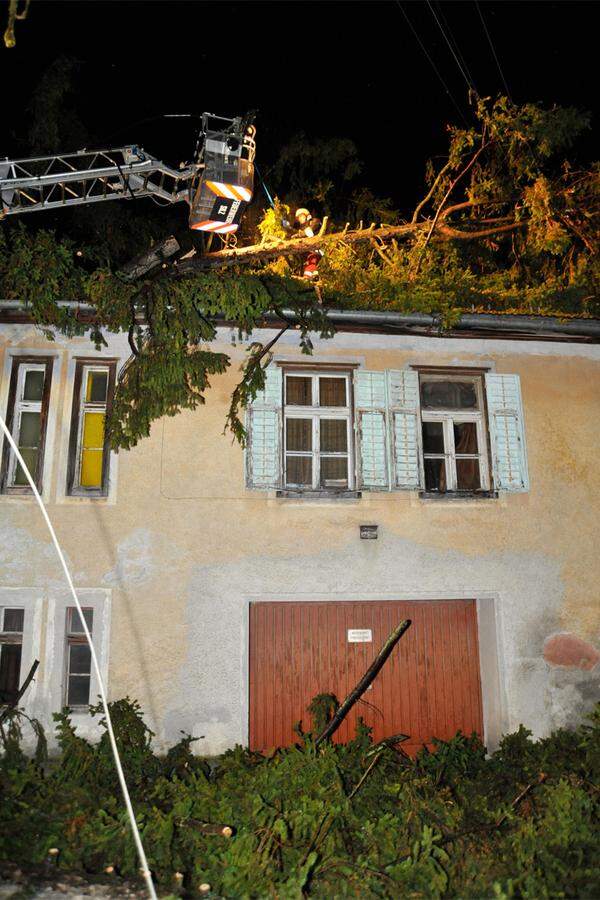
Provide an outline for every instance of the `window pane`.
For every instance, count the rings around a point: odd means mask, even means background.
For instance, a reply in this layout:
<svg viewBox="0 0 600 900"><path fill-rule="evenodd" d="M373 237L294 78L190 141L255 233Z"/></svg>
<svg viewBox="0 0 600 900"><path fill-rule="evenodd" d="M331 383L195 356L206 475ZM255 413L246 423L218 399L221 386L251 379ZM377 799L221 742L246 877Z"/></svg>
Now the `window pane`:
<svg viewBox="0 0 600 900"><path fill-rule="evenodd" d="M312 486L312 457L298 457L286 456L286 483L289 485L295 485Z"/></svg>
<svg viewBox="0 0 600 900"><path fill-rule="evenodd" d="M39 412L23 412L21 416L19 436L19 448L26 447L34 448L39 446L40 435L41 415Z"/></svg>
<svg viewBox="0 0 600 900"><path fill-rule="evenodd" d="M14 632L21 633L23 632L24 618L24 609L4 609L3 626L3 631L8 632Z"/></svg>
<svg viewBox="0 0 600 900"><path fill-rule="evenodd" d="M102 488L103 450L90 449L92 450L83 450L81 463L80 484L81 487L97 488Z"/></svg>
<svg viewBox="0 0 600 900"><path fill-rule="evenodd" d="M312 379L309 377L304 377L286 376L286 405L293 405L312 406Z"/></svg>
<svg viewBox="0 0 600 900"><path fill-rule="evenodd" d="M86 394L85 398L87 402L106 402L108 379L108 372L88 372Z"/></svg>
<svg viewBox="0 0 600 900"><path fill-rule="evenodd" d="M424 459L425 485L427 491L436 491L445 492L447 488L445 468L445 461L442 459Z"/></svg>
<svg viewBox="0 0 600 900"><path fill-rule="evenodd" d="M0 646L0 703L6 703L14 700L18 692L19 686L22 648L20 644L4 644Z"/></svg>
<svg viewBox="0 0 600 900"><path fill-rule="evenodd" d="M421 382L421 403L424 408L439 409L478 409L476 388L473 382L443 381L425 381Z"/></svg>
<svg viewBox="0 0 600 900"><path fill-rule="evenodd" d="M454 434L455 450L456 454L478 454L477 431L477 426L473 421L468 423L454 423Z"/></svg>
<svg viewBox="0 0 600 900"><path fill-rule="evenodd" d="M69 607L67 611L68 615L67 624L67 632L75 634L84 634L83 627L78 610L74 607ZM83 609L84 618L90 632L91 634L93 627L93 609L87 608Z"/></svg>
<svg viewBox="0 0 600 900"><path fill-rule="evenodd" d="M83 448L102 448L104 443L104 427L105 417L104 413L94 412L87 412L84 414L83 437Z"/></svg>
<svg viewBox="0 0 600 900"><path fill-rule="evenodd" d="M72 644L69 648L69 674L89 674L91 665L91 652L88 644Z"/></svg>
<svg viewBox="0 0 600 900"><path fill-rule="evenodd" d="M22 456L32 476L35 480L38 456L38 450L19 447ZM17 464L14 479L14 485L30 485L23 470L20 464Z"/></svg>
<svg viewBox="0 0 600 900"><path fill-rule="evenodd" d="M68 680L67 705L74 706L87 705L89 702L90 684L90 680L89 676L69 676Z"/></svg>
<svg viewBox="0 0 600 900"><path fill-rule="evenodd" d="M443 424L440 422L422 422L423 442L423 449L424 453L445 453L443 431Z"/></svg>
<svg viewBox="0 0 600 900"><path fill-rule="evenodd" d="M479 490L481 486L479 468L479 461L476 459L456 459L457 483L457 489L460 490L472 491Z"/></svg>
<svg viewBox="0 0 600 900"><path fill-rule="evenodd" d="M42 401L45 374L43 370L29 370L25 374L23 389L23 400L30 401Z"/></svg>
<svg viewBox="0 0 600 900"><path fill-rule="evenodd" d="M319 380L319 402L320 406L333 407L343 407L347 405L346 396L346 379L337 377L321 377Z"/></svg>
<svg viewBox="0 0 600 900"><path fill-rule="evenodd" d="M348 462L347 458L320 457L320 473L321 487L326 488L330 487L345 488L348 486Z"/></svg>
<svg viewBox="0 0 600 900"><path fill-rule="evenodd" d="M300 419L288 418L286 421L286 449L289 451L312 451L312 419Z"/></svg>
<svg viewBox="0 0 600 900"><path fill-rule="evenodd" d="M332 452L347 452L347 423L346 419L338 420L320 419L320 450Z"/></svg>

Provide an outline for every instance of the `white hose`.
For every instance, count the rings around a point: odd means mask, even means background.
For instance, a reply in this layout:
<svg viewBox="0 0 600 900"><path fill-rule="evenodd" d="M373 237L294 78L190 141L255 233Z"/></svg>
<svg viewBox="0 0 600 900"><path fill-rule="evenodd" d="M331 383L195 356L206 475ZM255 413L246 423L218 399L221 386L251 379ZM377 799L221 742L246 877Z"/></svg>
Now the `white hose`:
<svg viewBox="0 0 600 900"><path fill-rule="evenodd" d="M90 650L105 716L107 729L114 758L116 768L141 866L141 872L145 880L150 898L156 900L156 894L130 797L116 742L102 678L97 657L90 633L64 557L55 532L44 505L30 472L2 416L0 416L0 426L25 474L44 518L59 558L82 624Z"/></svg>

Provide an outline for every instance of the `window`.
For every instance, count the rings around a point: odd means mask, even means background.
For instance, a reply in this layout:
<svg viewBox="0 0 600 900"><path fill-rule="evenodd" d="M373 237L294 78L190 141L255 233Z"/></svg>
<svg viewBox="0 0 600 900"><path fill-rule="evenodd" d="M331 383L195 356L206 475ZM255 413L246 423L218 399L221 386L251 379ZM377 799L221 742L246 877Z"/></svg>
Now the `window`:
<svg viewBox="0 0 600 900"><path fill-rule="evenodd" d="M286 372L284 376L284 415L283 419L284 469L284 486L289 489L343 491L353 488L351 392L350 373L334 371L320 373L301 371Z"/></svg>
<svg viewBox="0 0 600 900"><path fill-rule="evenodd" d="M115 363L98 363L78 360L76 364L69 452L68 481L68 493L72 495L105 496L108 490L109 459L110 455L105 433L105 421L114 390L115 374Z"/></svg>
<svg viewBox="0 0 600 900"><path fill-rule="evenodd" d="M0 704L14 702L18 694L20 683L23 638L24 608L5 608L0 610Z"/></svg>
<svg viewBox="0 0 600 900"><path fill-rule="evenodd" d="M457 492L471 493L489 490L488 449L485 422L482 376L463 374L428 374L421 372L420 377L420 395L425 491L434 493Z"/></svg>
<svg viewBox="0 0 600 900"><path fill-rule="evenodd" d="M17 357L13 361L9 391L7 418L7 425L32 476L37 488L41 491L44 451L52 370L52 359L37 357ZM30 488L24 471L10 447L5 439L2 464L2 491L6 493L29 493Z"/></svg>
<svg viewBox="0 0 600 900"><path fill-rule="evenodd" d="M64 704L70 708L75 707L88 706L90 697L91 671L91 653L77 607L66 607L66 664L64 700ZM84 608L83 613L90 635L93 628L93 608Z"/></svg>

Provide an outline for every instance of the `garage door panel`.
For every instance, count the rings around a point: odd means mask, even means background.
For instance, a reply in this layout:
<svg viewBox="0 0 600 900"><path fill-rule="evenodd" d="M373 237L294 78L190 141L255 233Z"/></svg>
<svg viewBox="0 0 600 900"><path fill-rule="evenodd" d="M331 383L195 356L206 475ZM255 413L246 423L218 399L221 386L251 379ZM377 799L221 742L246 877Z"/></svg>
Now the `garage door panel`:
<svg viewBox="0 0 600 900"><path fill-rule="evenodd" d="M365 672L391 630L405 617L413 622L374 681L340 727L335 739L345 742L353 738L359 716L372 728L374 741L399 732L411 735L404 747L411 753L433 738L448 739L458 730L482 733L482 714L475 601L363 602L347 601L325 602L312 601L252 603L250 609L250 711L249 718L250 744L255 750L290 744L297 740L292 725L301 719L305 731L311 726L306 708L317 693L334 693L341 702ZM348 629L371 629L373 642L348 643Z"/></svg>

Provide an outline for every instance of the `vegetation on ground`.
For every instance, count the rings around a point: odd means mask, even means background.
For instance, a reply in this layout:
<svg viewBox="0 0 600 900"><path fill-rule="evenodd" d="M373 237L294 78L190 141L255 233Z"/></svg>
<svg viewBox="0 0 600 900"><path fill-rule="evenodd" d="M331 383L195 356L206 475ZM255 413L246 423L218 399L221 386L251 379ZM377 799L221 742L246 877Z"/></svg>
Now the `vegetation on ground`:
<svg viewBox="0 0 600 900"><path fill-rule="evenodd" d="M193 754L194 738L186 735L163 757L156 756L138 705L128 699L111 703L111 712L136 814L158 889L164 895L196 896L206 884L204 896L242 898L360 897L593 898L600 894L599 840L600 742L600 707L577 730L560 730L537 742L525 728L504 737L498 750L489 757L477 737L458 734L451 741L435 743L434 753L424 748L413 761L393 747L374 744L362 723L350 744L314 743L323 721L313 721L313 732L299 732L296 745L264 756L238 746L215 759ZM66 712L55 716L60 754L48 763L41 752L33 759L20 749L20 717L13 713L4 727L4 752L0 760L0 856L25 868L44 862L51 848L58 848L57 872L78 870L90 878L111 868L122 876L136 876L138 865L106 733L94 745L79 737ZM205 824L232 827L232 836L206 832Z"/></svg>

